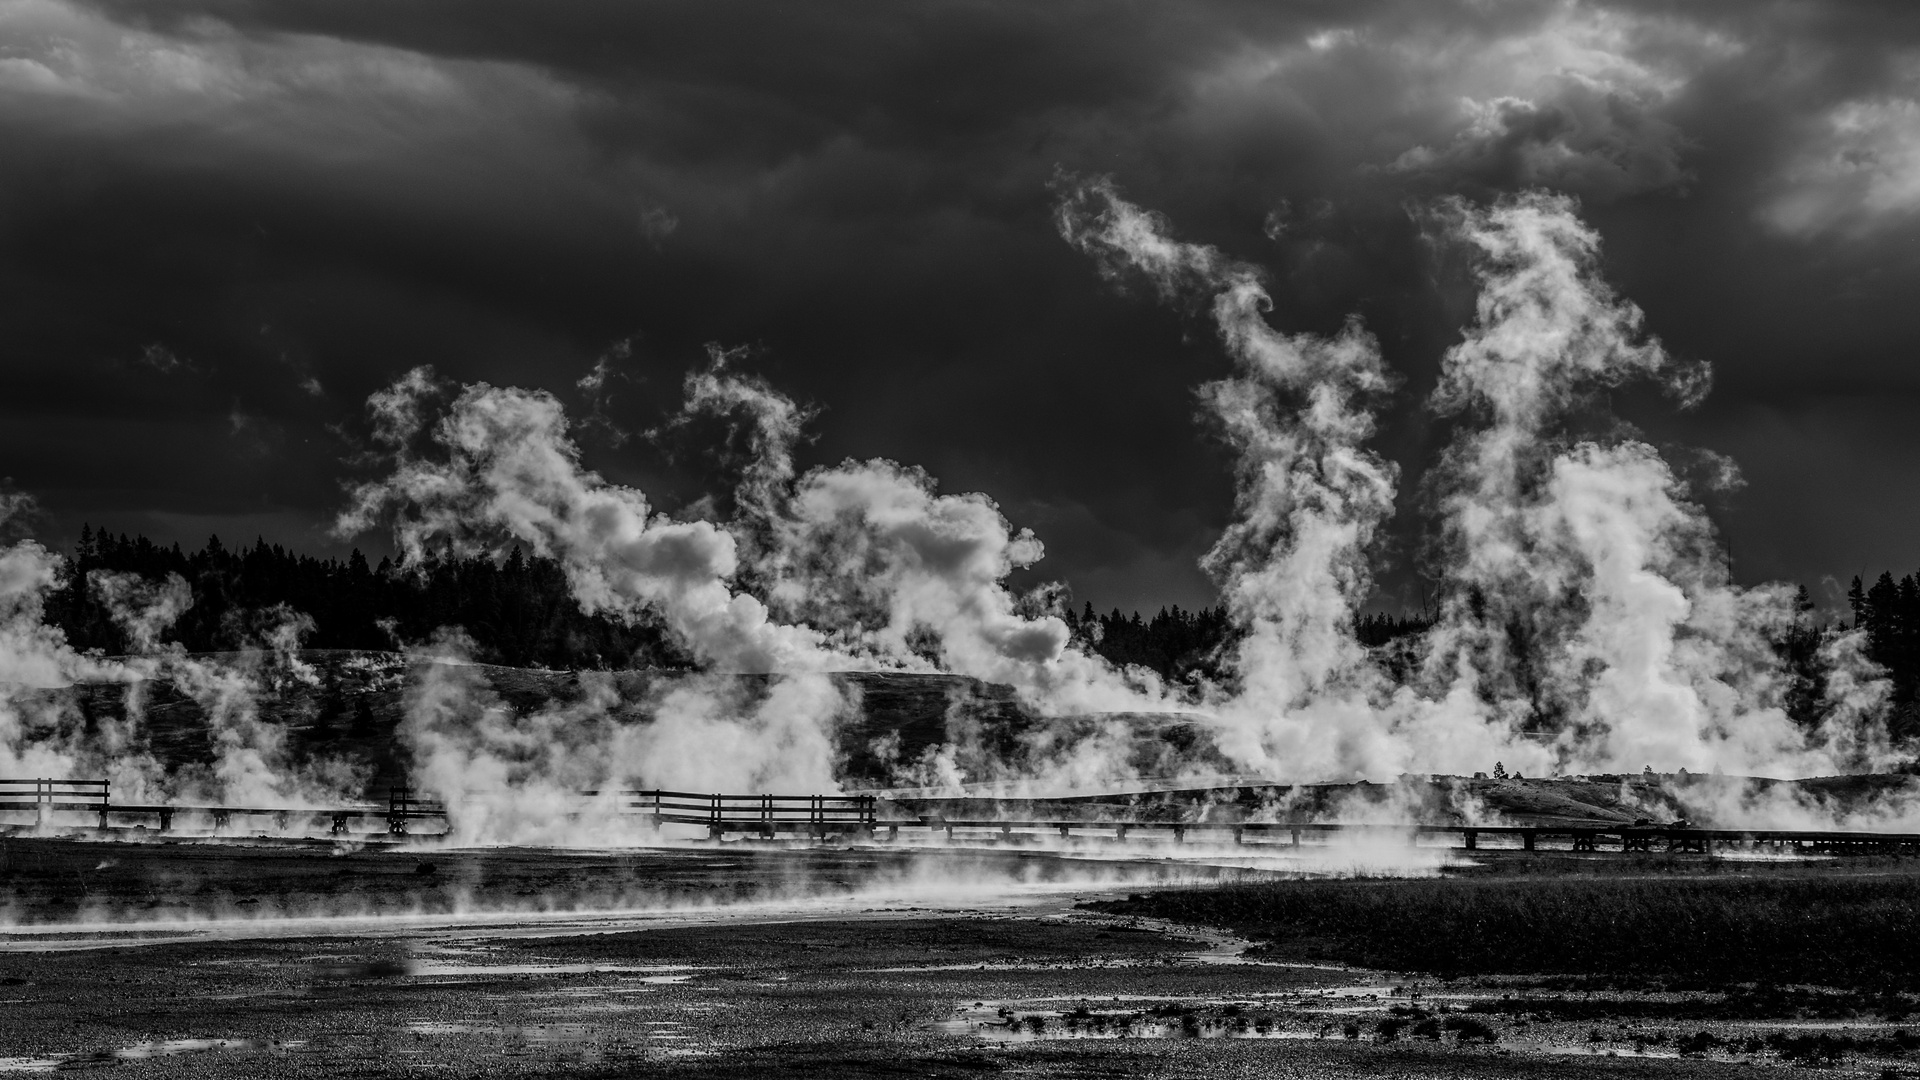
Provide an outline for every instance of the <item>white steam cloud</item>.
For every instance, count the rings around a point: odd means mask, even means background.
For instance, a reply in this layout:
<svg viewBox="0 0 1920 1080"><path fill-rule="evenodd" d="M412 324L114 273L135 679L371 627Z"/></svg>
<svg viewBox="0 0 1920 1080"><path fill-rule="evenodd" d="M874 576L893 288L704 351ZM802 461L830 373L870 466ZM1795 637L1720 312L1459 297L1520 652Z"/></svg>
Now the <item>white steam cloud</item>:
<svg viewBox="0 0 1920 1080"><path fill-rule="evenodd" d="M1624 433L1575 439L1569 419L1598 390L1636 378L1659 378L1685 402L1705 393L1706 370L1677 363L1641 329L1641 311L1615 296L1598 273L1598 241L1567 198L1530 193L1485 209L1451 202L1433 216L1448 242L1473 252L1480 293L1476 321L1446 357L1432 408L1457 420L1457 436L1428 480L1437 494L1438 575L1447 589L1416 680L1393 687L1352 637L1352 616L1367 595L1366 547L1393 502L1394 470L1366 448L1376 396L1389 387L1375 347L1354 324L1332 339L1277 334L1260 316L1270 303L1258 271L1208 248L1170 240L1168 224L1099 180L1071 185L1059 209L1061 232L1112 278L1140 275L1166 300L1210 297L1213 320L1240 373L1201 392L1240 455L1241 517L1207 559L1246 635L1233 662L1241 683L1207 700L1224 729L1219 746L1246 767L1270 775L1385 774L1404 769L1466 771L1500 757L1537 772L1629 770L1651 760L1691 768L1799 774L1883 765L1891 758L1876 706L1884 690L1847 635L1823 643L1829 699L1825 722L1809 731L1783 708L1791 677L1772 641L1795 623L1787 588L1734 586L1708 520L1656 449Z"/></svg>
<svg viewBox="0 0 1920 1080"><path fill-rule="evenodd" d="M1825 699L1813 726L1786 710L1795 679L1775 643L1801 620L1784 586L1738 587L1701 506L1659 451L1598 407L1601 390L1650 379L1689 403L1706 391L1706 370L1675 361L1599 274L1599 240L1567 198L1529 193L1485 208L1453 201L1424 213L1439 243L1468 254L1480 293L1474 321L1446 355L1430 407L1455 433L1425 482L1440 600L1435 624L1392 671L1354 633L1373 586L1369 560L1399 492L1398 469L1368 444L1397 380L1357 319L1332 336L1281 333L1266 320L1276 301L1260 268L1176 238L1169 221L1124 199L1110 181L1064 179L1057 212L1059 233L1114 282L1142 282L1163 301L1208 313L1233 371L1198 388L1198 399L1236 456L1236 518L1205 558L1236 629L1218 679L1174 686L1076 648L1048 590L1017 596L1006 581L1045 552L984 493L943 493L923 469L882 459L800 469L794 460L813 412L740 367L744 353L717 349L686 379L684 411L654 435L716 421L730 427L737 482L725 513L710 499L677 517L585 466L562 404L544 391L476 384L453 389L419 368L369 400L383 475L356 487L337 527L343 535L389 523L405 566L444 552L499 554L517 543L558 562L582 610L661 627L704 670L632 681L584 672L578 696L526 712L499 699L455 633L413 651L415 678L399 733L415 785L446 803L459 836L477 841L611 837L622 787L831 793L846 779L840 737L863 705L837 672L951 673L1013 688L1033 722L1015 732L995 731L967 692L951 700L945 740L906 761L895 736L872 747L900 781L952 794L989 783L1003 794L1080 791L1228 774L1289 781L1477 770L1501 759L1529 773L1637 771L1641 766L1798 775L1884 767L1894 756L1882 722L1887 686L1851 634L1818 642ZM113 776L120 791L274 805L315 805L359 790L367 777L338 762L304 760L258 711L262 693L314 677L297 652L311 621L287 609L256 613L248 652L217 664L161 642L192 600L186 583L96 573L85 584L125 631L135 655L110 660L77 654L41 616L63 568L42 546L23 540L0 551L0 773ZM145 747L144 686L164 675L207 714L210 766L165 769ZM125 721L88 722L33 695L84 678L125 684Z"/></svg>
<svg viewBox="0 0 1920 1080"><path fill-rule="evenodd" d="M89 590L126 634L132 652L122 657L76 653L59 630L44 623L46 597L63 583L64 561L30 539L0 550L0 775L16 778L104 777L110 781L116 802L294 808L331 805L358 799L366 777L345 760L296 753L284 726L261 717L261 696L287 680L312 681L313 675L296 654L312 620L282 607L256 613L251 646L226 656L196 657L159 638L192 605L191 590L176 574L156 583L131 575L94 571L75 587ZM151 687L161 679L195 702L205 721L205 764L168 763L152 750L145 718ZM122 699L119 711L90 716L72 699L50 693L81 683L119 685Z"/></svg>
<svg viewBox="0 0 1920 1080"><path fill-rule="evenodd" d="M1165 219L1125 202L1105 180L1072 188L1057 211L1060 231L1069 242L1092 255L1109 278L1137 270L1167 300L1207 299L1222 343L1235 363L1236 375L1201 387L1201 398L1238 454L1238 516L1204 561L1221 585L1230 613L1246 631L1231 662L1240 684L1212 702L1225 723L1221 748L1252 771L1274 776L1372 765L1374 738L1387 734L1378 721L1379 675L1352 633L1353 622L1372 585L1366 557L1378 527L1391 514L1398 470L1362 444L1374 433L1374 403L1393 385L1373 338L1354 320L1335 338L1279 334L1263 318L1273 304L1259 270L1208 247L1172 241Z"/></svg>
<svg viewBox="0 0 1920 1080"><path fill-rule="evenodd" d="M1744 589L1734 585L1710 523L1656 448L1625 434L1575 439L1567 433L1569 413L1591 392L1638 377L1659 379L1685 402L1705 393L1706 372L1677 363L1641 329L1641 310L1616 296L1598 274L1598 240L1567 198L1531 193L1483 210L1452 203L1440 216L1450 235L1474 253L1480 289L1476 322L1446 355L1433 406L1461 423L1435 474L1444 570L1451 587L1428 643L1427 674L1432 682L1485 703L1489 720L1510 731L1535 734L1535 766L1618 771L1651 761L1693 769L1778 770L1798 775L1884 761L1884 739L1853 701L1830 713L1845 729L1802 730L1783 709L1790 676L1772 643L1796 618L1786 586ZM1857 672L1845 639L1827 643L1830 665Z"/></svg>

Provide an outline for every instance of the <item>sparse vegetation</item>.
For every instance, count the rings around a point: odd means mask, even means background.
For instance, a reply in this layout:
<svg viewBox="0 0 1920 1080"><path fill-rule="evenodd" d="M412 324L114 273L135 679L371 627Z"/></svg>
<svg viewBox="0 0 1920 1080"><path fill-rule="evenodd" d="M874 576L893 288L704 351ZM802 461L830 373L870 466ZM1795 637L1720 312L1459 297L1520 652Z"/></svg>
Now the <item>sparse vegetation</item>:
<svg viewBox="0 0 1920 1080"><path fill-rule="evenodd" d="M1258 939L1272 956L1452 975L1539 973L1693 977L1721 982L1775 982L1906 990L1920 984L1920 872L1903 870L1883 875L1684 877L1624 879L1549 878L1247 882L1176 889L1097 906L1104 910L1222 926Z"/></svg>
<svg viewBox="0 0 1920 1080"><path fill-rule="evenodd" d="M1455 1015L1449 1015L1443 1019L1441 1026L1444 1030L1454 1032L1459 1041L1465 1043L1478 1042L1491 1044L1498 1041L1498 1034L1490 1025L1474 1017Z"/></svg>

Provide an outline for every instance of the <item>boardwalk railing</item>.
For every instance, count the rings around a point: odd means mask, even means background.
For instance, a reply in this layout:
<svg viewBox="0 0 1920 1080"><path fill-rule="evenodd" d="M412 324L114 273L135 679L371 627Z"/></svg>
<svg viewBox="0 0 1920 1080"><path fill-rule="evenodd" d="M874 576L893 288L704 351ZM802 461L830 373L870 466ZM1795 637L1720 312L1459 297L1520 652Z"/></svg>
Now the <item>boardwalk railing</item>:
<svg viewBox="0 0 1920 1080"><path fill-rule="evenodd" d="M162 832L171 832L178 815L208 819L215 834L229 830L234 818L271 818L276 829L286 832L296 824L327 819L335 836L349 833L353 820L366 819L383 822L386 833L405 836L409 820L445 817L443 805L418 798L407 788L393 788L388 805L368 804L344 807L288 807L177 803L112 803L109 780L101 779L0 778L0 811L32 811L36 826L52 825L55 812L80 812L98 815L98 828L110 828L110 817L154 820Z"/></svg>
<svg viewBox="0 0 1920 1080"><path fill-rule="evenodd" d="M990 808L945 806L938 811L889 800L886 820L874 795L737 795L656 790L580 791L583 813L589 799L612 795L621 813L653 823L704 827L713 840L730 834L772 838L778 835L875 837L882 828L890 840L912 831L952 841L962 837L1003 841L1056 834L1062 839L1130 841L1154 837L1178 843L1193 839L1299 847L1308 836L1320 844L1370 837L1400 843L1437 842L1464 849L1711 853L1717 849L1844 853L1920 854L1920 833L1875 833L1826 830L1701 829L1675 824L1586 822L1551 824L1380 824L1327 822L1187 821L1072 818L1016 819L993 814ZM281 807L112 803L107 779L0 779L0 812L30 811L37 826L51 826L57 813L94 814L101 829L109 828L109 817L157 819L161 832L171 831L176 814L210 819L214 833L225 832L235 818L270 817L280 832L324 820L335 837L349 834L358 820L392 836L406 836L415 821L448 821L447 805L407 787L391 788L387 802L328 807Z"/></svg>
<svg viewBox="0 0 1920 1080"><path fill-rule="evenodd" d="M715 839L725 833L743 833L770 837L782 832L802 832L816 837L853 832L871 836L877 820L877 798L870 795L842 796L810 795L801 796L705 794L656 790L620 791L622 809L644 815L656 825L666 823L705 826Z"/></svg>
<svg viewBox="0 0 1920 1080"><path fill-rule="evenodd" d="M1242 844L1257 838L1298 848L1305 837L1317 837L1321 843L1335 843L1340 838L1373 838L1412 844L1424 839L1459 838L1461 850L1483 850L1496 837L1507 849L1542 851L1542 840L1564 841L1565 846L1552 849L1582 853L1615 850L1623 853L1663 851L1707 854L1720 849L1842 853L1920 854L1920 834L1810 830L1706 829L1675 825L1632 825L1603 823L1538 825L1379 824L1373 823L1311 822L1067 820L1018 820L998 818L952 818L930 813L917 821L884 823L892 835L914 827L944 833L950 841L959 833L997 835L1004 840L1019 834L1057 833L1061 839L1107 837L1121 842L1155 835L1180 843L1191 837Z"/></svg>
<svg viewBox="0 0 1920 1080"><path fill-rule="evenodd" d="M0 809L30 809L35 812L37 824L47 824L53 811L70 811L98 813L101 827L106 828L110 782L105 779L94 780L46 779L0 779Z"/></svg>
<svg viewBox="0 0 1920 1080"><path fill-rule="evenodd" d="M417 792L407 787L390 788L388 811L386 821L389 835L407 835L409 822L421 819L445 819L447 815L445 802L419 798ZM345 821L337 815L333 822L333 833L338 835L347 831Z"/></svg>

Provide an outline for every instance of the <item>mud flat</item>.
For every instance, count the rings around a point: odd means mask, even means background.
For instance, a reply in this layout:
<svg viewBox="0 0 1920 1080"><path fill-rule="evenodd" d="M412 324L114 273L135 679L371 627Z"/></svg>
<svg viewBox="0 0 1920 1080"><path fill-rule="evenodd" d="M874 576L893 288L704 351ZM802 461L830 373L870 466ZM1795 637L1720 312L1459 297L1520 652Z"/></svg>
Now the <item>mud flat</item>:
<svg viewBox="0 0 1920 1080"><path fill-rule="evenodd" d="M1028 852L761 851L732 845L642 852L336 850L285 845L127 845L14 839L0 874L10 925L0 936L0 1075L113 1065L114 1075L317 1076L1209 1076L1770 1075L1807 1067L1873 1077L1920 1060L1912 996L1900 986L1788 985L1756 980L1720 985L1656 972L1392 972L1356 967L1275 934L1165 920L1144 909L1170 896L1195 913L1208 893L1249 887L1244 875L1163 862L1097 863ZM1572 862L1472 868L1420 886L1436 890L1535 875L1572 882L1592 872ZM1637 878L1686 881L1729 871L1697 860L1641 863ZM1848 861L1845 875L1912 882L1904 868ZM1813 880L1819 867L1737 869L1744 877ZM1323 888L1325 883L1266 880L1257 889ZM1418 936L1420 925L1389 925L1381 933Z"/></svg>

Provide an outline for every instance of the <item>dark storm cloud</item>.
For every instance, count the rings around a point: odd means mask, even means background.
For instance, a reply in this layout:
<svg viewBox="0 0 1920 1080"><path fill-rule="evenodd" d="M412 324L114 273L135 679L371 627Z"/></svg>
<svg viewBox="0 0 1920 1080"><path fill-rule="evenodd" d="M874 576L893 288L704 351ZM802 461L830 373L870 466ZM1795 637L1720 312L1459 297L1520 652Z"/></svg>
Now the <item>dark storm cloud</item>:
<svg viewBox="0 0 1920 1080"><path fill-rule="evenodd" d="M1580 195L1608 243L1608 271L1677 352L1716 364L1719 390L1700 413L1675 419L1665 402L1629 410L1658 435L1739 455L1750 483L1729 507L1749 570L1808 579L1842 570L1831 537L1904 535L1890 476L1856 467L1862 453L1903 461L1920 447L1877 403L1915 391L1914 216L1920 209L1920 27L1906 5L1395 3L801 5L463 2L29 2L0 13L0 465L73 530L81 517L180 534L258 526L305 547L334 504L362 399L419 362L456 379L543 386L576 402L595 467L673 498L695 499L702 474L614 433L654 426L707 341L753 345L756 369L822 410L814 460L883 455L927 466L949 490L986 490L1050 542L1043 573L1065 577L1099 604L1203 603L1209 589L1191 562L1225 518L1231 495L1220 454L1194 422L1191 386L1225 370L1204 324L1110 292L1049 225L1054 170L1111 174L1131 197L1168 213L1182 234L1268 267L1285 329L1329 329L1359 311L1407 380L1382 436L1413 482L1435 448L1419 402L1471 296L1423 239L1408 202L1545 185ZM1852 490L1846 512L1814 524L1793 511L1801 496ZM1757 415L1778 418L1764 449L1742 436ZM1415 550L1419 521L1406 512L1392 554Z"/></svg>

